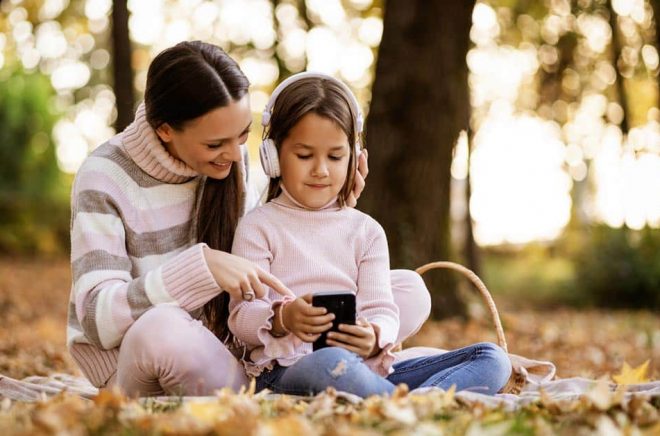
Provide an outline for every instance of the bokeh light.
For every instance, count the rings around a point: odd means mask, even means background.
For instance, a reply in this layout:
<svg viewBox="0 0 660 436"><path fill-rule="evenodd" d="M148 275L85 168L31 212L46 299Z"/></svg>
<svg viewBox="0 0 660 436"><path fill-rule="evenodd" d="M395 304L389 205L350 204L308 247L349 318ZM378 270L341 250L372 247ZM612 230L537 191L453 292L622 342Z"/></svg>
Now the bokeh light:
<svg viewBox="0 0 660 436"><path fill-rule="evenodd" d="M616 71L611 52L613 33L607 15L596 11L601 3L581 2L577 10L569 0L546 1L547 13L542 18L529 11L516 16L509 7L478 0L472 15L471 46L467 58L472 109L473 142L469 148L466 131L457 140L451 172L460 187L469 175L472 186L471 207L478 244L522 243L555 238L569 222L573 189L577 184L587 191L579 206L593 220L616 226L660 226L660 111L656 108L634 109L642 103L618 101L616 95L617 80L625 80L624 88L656 105L659 56L654 40L652 11L646 0L612 0L612 6L617 15L617 32L622 48ZM376 55L383 33L382 9L371 0L305 0L306 16L296 1L240 0L129 0L129 28L133 46L134 85L139 93L144 91L147 66L157 52L182 40L199 39L221 45L237 61L251 82L250 101L256 120L274 86L284 75L305 70L324 72L343 79L353 88L367 113ZM47 73L56 92L55 105L66 113L54 129L58 162L64 171L75 172L88 152L115 134L111 126L117 116L112 89L105 84L112 55L107 42L112 0L85 0L81 5L88 28L67 24L59 18L71 5L68 0L43 0L35 21L21 1L2 2L10 32L0 33L0 68L15 60L27 70ZM255 130L250 140L253 153L261 132ZM628 133L620 129L625 117L631 127ZM468 151L472 149L471 166L468 172ZM566 50L574 50L567 65ZM261 172L256 160L252 171Z"/></svg>
<svg viewBox="0 0 660 436"><path fill-rule="evenodd" d="M541 239L550 240L558 236L570 218L571 200L570 196L571 180L563 169L565 148L560 139L561 131L558 125L529 115L514 115L512 107L500 102L481 127L475 138L475 148L471 160L472 196L470 206L475 224L475 236L480 244L523 243Z"/></svg>

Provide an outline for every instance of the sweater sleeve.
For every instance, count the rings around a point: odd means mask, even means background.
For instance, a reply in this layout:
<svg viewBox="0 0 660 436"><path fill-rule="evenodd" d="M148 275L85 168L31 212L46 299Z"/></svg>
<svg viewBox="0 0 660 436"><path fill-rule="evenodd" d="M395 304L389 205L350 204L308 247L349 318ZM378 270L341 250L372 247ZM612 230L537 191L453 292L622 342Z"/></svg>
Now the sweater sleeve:
<svg viewBox="0 0 660 436"><path fill-rule="evenodd" d="M138 277L133 276L132 263L127 251L127 232L131 230L124 221L124 213L111 193L112 189L101 191L90 187L90 180L94 175L79 171L72 191L71 246L71 260L73 285L72 302L77 320L86 336L93 344L103 349L115 348L120 344L125 333L135 320L156 304L170 304L179 306L188 311L195 311L221 291L207 266L203 252L204 244L196 244L176 254L157 267Z"/></svg>
<svg viewBox="0 0 660 436"><path fill-rule="evenodd" d="M393 344L396 340L399 328L399 312L393 298L390 279L390 271L388 247L385 233L381 226L373 220L369 220L366 225L367 243L366 248L359 262L358 269L358 289L356 299L358 315L366 318L369 322L378 326L380 330L379 337L379 348L384 349Z"/></svg>
<svg viewBox="0 0 660 436"><path fill-rule="evenodd" d="M228 324L231 331L238 339L244 342L251 348L263 346L265 354L273 358L292 355L294 351L296 342L291 334L278 338L271 335L272 322L274 315L274 307L281 302L292 300L292 297L284 297L269 288L265 298L248 302L241 300L231 299L229 308L230 312ZM267 218L257 209L240 221L235 232L232 253L250 260L269 273L273 256L268 235Z"/></svg>

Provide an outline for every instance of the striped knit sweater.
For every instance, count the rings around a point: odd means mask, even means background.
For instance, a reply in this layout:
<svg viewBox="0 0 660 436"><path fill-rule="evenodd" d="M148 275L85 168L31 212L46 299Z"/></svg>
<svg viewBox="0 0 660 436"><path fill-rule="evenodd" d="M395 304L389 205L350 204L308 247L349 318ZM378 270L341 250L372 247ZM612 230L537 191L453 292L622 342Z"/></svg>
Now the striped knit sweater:
<svg viewBox="0 0 660 436"><path fill-rule="evenodd" d="M298 296L319 291L347 290L356 294L357 314L380 328L379 345L382 352L365 362L377 373L385 375L389 372L393 358L390 349L396 340L399 328L399 312L392 296L388 247L384 230L373 218L353 208L341 208L335 200L320 210L308 210L285 191L279 197L247 214L238 224L231 252L250 260L277 277ZM312 352L312 344L303 342L292 334L277 338L270 334L274 313L273 308L283 297L270 290L267 298L250 302L232 300L230 306L229 327L237 338L252 348L249 359L244 362L248 374L256 376L276 362L284 366L290 366L303 356Z"/></svg>
<svg viewBox="0 0 660 436"><path fill-rule="evenodd" d="M135 121L121 133L99 147L86 159L76 175L72 191L71 245L72 285L69 306L67 344L74 359L88 379L97 387L104 386L116 369L119 346L125 333L132 323L153 306L159 304L176 305L191 313L198 313L202 306L221 291L206 263L202 250L204 245L195 241L195 217L198 188L204 180L194 170L167 152L146 120L143 103L137 110Z"/></svg>

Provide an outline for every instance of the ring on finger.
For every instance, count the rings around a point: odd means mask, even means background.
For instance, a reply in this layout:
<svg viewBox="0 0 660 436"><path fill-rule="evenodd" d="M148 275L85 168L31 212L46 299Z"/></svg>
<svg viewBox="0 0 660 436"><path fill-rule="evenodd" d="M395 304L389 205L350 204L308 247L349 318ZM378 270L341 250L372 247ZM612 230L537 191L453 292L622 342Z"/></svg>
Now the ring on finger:
<svg viewBox="0 0 660 436"><path fill-rule="evenodd" d="M244 291L242 291L242 296L243 300L248 301L252 301L255 297L254 291L250 290Z"/></svg>

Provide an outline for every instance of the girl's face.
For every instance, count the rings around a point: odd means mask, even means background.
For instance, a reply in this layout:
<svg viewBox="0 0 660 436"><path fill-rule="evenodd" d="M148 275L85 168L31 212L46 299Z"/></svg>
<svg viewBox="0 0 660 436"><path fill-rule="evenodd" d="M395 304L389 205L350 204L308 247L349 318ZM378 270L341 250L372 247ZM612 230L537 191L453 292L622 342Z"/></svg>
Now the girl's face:
<svg viewBox="0 0 660 436"><path fill-rule="evenodd" d="M308 113L297 122L283 141L279 153L282 184L291 196L305 207L315 209L323 207L338 195L346 180L350 155L349 139L342 129L332 120L313 113Z"/></svg>
<svg viewBox="0 0 660 436"><path fill-rule="evenodd" d="M166 123L159 127L156 132L164 143L167 150L172 156L182 161L198 173L214 179L224 179L229 175L232 165L241 161L242 157L240 146L246 142L252 119L248 95L237 101L232 101L229 105L212 110L201 116L187 122L181 131L174 130L170 125Z"/></svg>

